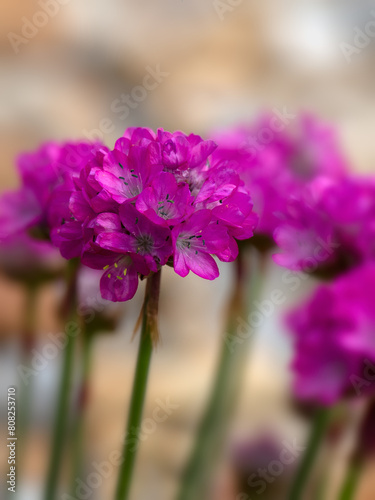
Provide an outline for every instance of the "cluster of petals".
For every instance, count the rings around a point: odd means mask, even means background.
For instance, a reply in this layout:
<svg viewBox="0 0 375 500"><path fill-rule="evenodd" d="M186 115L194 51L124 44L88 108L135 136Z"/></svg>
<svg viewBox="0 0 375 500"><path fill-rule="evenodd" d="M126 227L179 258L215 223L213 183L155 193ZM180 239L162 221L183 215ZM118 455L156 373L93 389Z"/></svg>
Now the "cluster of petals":
<svg viewBox="0 0 375 500"><path fill-rule="evenodd" d="M36 152L22 153L16 161L21 182L19 189L3 193L0 198L0 240L7 241L16 238L29 230L34 232L34 235L49 239L49 212L59 189L69 191L73 185L73 178L78 175L83 167L93 156L95 150L101 146L83 142L58 144L53 141L42 145Z"/></svg>
<svg viewBox="0 0 375 500"><path fill-rule="evenodd" d="M266 114L251 126L245 125L213 134L213 138L218 142L219 147L214 154L215 160L228 165L239 173L251 195L254 203L254 209L260 218L256 233L268 236L272 239L274 231L278 226L285 211L285 207L291 195L297 193L317 177L324 176L337 179L345 175L347 165L339 149L334 131L332 128L320 122L310 115L302 114L290 123L279 126L278 130L272 130L270 125L276 117ZM262 131L267 131L263 138Z"/></svg>
<svg viewBox="0 0 375 500"><path fill-rule="evenodd" d="M375 309L373 305L373 287L375 280L375 263L369 262L341 276L328 285L321 285L307 302L289 315L288 320L294 338L294 358L292 364L295 394L300 399L325 405L331 405L345 397L373 394L375 388L373 383L375 356L374 332L375 324Z"/></svg>
<svg viewBox="0 0 375 500"><path fill-rule="evenodd" d="M309 271L317 269L332 269L334 274L338 274L374 258L375 254L375 177L348 176L340 180L320 177L288 201L284 216L274 234L274 238L280 250L273 258L280 265L296 271Z"/></svg>
<svg viewBox="0 0 375 500"><path fill-rule="evenodd" d="M101 292L104 298L114 301L130 300L137 290L139 278L158 271L164 265L171 265L177 274L184 277L191 271L203 278L211 280L219 276L219 271L214 256L226 262L235 260L239 251L236 239L247 239L252 236L258 219L252 210L252 201L238 174L226 164L210 163L210 156L216 148L214 141L205 141L196 135L186 135L181 132L170 133L160 129L156 133L146 128L131 128L117 141L113 150L99 147L73 180L73 185L69 190L61 189L49 211L52 240L65 258L81 257L83 263L91 268L104 270L101 280Z"/></svg>

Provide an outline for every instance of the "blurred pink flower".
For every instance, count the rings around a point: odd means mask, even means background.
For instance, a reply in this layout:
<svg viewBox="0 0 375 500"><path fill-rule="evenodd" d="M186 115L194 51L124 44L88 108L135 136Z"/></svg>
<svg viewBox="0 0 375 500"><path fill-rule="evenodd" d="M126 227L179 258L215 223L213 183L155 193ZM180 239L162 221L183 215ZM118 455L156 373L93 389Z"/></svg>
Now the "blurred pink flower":
<svg viewBox="0 0 375 500"><path fill-rule="evenodd" d="M271 237L285 211L286 204L289 198L294 195L298 195L299 191L316 178L323 175L334 179L342 177L347 170L347 165L337 145L334 130L324 125L312 116L304 114L297 118L295 122L276 129L271 127L274 117L268 114L259 119L254 125L245 125L231 128L212 135L219 147L213 154L214 162L226 165L239 173L244 182L247 189L251 192L254 203L254 210L261 217L256 233ZM262 136L262 132L267 132L267 138Z"/></svg>
<svg viewBox="0 0 375 500"><path fill-rule="evenodd" d="M340 273L375 257L375 177L348 177L335 181L325 178L318 178L289 202L286 209L284 218L274 232L274 238L281 251L274 256L274 260L280 265L299 271L329 271L329 275Z"/></svg>
<svg viewBox="0 0 375 500"><path fill-rule="evenodd" d="M17 161L17 165L21 180L21 185L19 189L3 193L0 197L0 239L6 239L25 231L31 229L40 235L48 238L48 213L51 205L54 201L55 188L72 189L74 178L79 175L80 171L93 156L95 150L99 148L99 144L89 144L84 142L59 144L51 142L42 145L37 151L21 154Z"/></svg>
<svg viewBox="0 0 375 500"><path fill-rule="evenodd" d="M326 405L333 404L345 396L375 393L374 379L367 377L367 371L375 361L375 310L373 300L373 291L375 280L375 263L371 262L343 275L328 285L320 286L309 300L290 314L287 322L293 334L294 344L294 355L292 365L295 393L298 398ZM371 375L375 375L372 368Z"/></svg>

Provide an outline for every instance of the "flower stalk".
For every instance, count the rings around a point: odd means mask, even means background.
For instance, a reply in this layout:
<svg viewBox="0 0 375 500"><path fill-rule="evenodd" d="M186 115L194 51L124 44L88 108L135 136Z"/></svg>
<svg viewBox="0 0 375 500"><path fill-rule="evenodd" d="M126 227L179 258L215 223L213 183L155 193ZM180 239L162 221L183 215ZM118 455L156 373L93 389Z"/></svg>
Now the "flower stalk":
<svg viewBox="0 0 375 500"><path fill-rule="evenodd" d="M343 486L338 498L341 500L354 500L356 493L359 481L363 467L363 461L358 459L351 460Z"/></svg>
<svg viewBox="0 0 375 500"><path fill-rule="evenodd" d="M67 333L66 340L66 344L63 355L63 364L54 424L53 439L45 492L44 500L56 500L58 487L59 478L63 457L66 439L66 434L69 409L69 402L71 390L73 374L74 360L75 336ZM67 290L65 302L63 305L63 317L70 320L72 324L77 322L76 310L77 292L77 276L79 265L77 260L72 260L68 262L67 279Z"/></svg>
<svg viewBox="0 0 375 500"><path fill-rule="evenodd" d="M252 340L252 331L244 338L239 335L238 328L238 318L244 317L248 309L245 297L249 296L252 302L257 295L260 282L258 274L260 269L259 254L256 249L252 248L251 262L250 293L247 294L246 285L249 281L248 261L245 257L246 248L240 247L240 252L237 262L236 282L228 313L227 333L224 335L221 356L209 402L198 430L194 447L183 476L181 489L177 500L195 500L199 498L207 498L207 492L214 468L225 438L226 432L240 392L242 376L247 363L249 348L249 344Z"/></svg>
<svg viewBox="0 0 375 500"><path fill-rule="evenodd" d="M305 488L316 459L322 441L325 435L330 419L331 413L330 409L324 407L317 410L314 420L312 429L309 441L303 457L296 474L290 493L289 500L301 500L304 494Z"/></svg>
<svg viewBox="0 0 375 500"><path fill-rule="evenodd" d="M35 338L36 334L35 329L36 317L37 287L29 285L26 288L26 301L24 315L24 324L21 341L22 343L22 361L25 366L30 368L31 362L31 352L35 344ZM18 427L20 436L20 445L25 448L29 425L33 388L30 379L28 384L26 385L25 381L19 380L20 392L19 398L21 403L20 407Z"/></svg>
<svg viewBox="0 0 375 500"><path fill-rule="evenodd" d="M147 280L144 304L143 309L143 318L140 342L131 398L128 420L126 436L132 435L132 439L125 438L122 456L123 460L120 468L115 500L127 500L129 497L137 451L139 443L139 430L141 422L147 386L148 377L154 342L158 338L157 327L158 310L161 275L161 270L150 276ZM134 437L136 442L134 446Z"/></svg>
<svg viewBox="0 0 375 500"><path fill-rule="evenodd" d="M92 361L93 335L86 335L83 340L82 351L82 369L81 382L79 391L75 422L73 427L72 456L72 476L71 493L74 498L76 486L76 478L81 477L83 467L84 451L84 425L89 398Z"/></svg>

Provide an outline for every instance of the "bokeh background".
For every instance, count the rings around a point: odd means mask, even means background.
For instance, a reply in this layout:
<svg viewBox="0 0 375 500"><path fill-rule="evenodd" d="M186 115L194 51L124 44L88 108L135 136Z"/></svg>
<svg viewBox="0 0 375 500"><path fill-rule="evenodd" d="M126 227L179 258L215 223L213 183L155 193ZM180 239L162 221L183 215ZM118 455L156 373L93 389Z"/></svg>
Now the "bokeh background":
<svg viewBox="0 0 375 500"><path fill-rule="evenodd" d="M344 151L354 171L374 172L373 121L375 111L374 76L375 39L347 62L340 44L353 43L355 26L363 28L375 16L372 2L344 0L246 0L220 14L214 0L74 0L55 6L57 13L15 52L9 33L22 36L22 28L46 3L32 0L2 0L0 20L0 105L1 190L18 186L14 159L20 151L36 148L40 142L50 139L62 140L101 135L110 147L128 126L163 127L208 135L211 130L241 121L251 121L263 110L309 111L335 125ZM172 500L211 384L224 329L225 310L233 282L233 266L222 265L220 278L212 284L192 275L183 280L167 270L163 277L160 329L163 337L153 359L145 416L150 416L160 400L170 399L175 407L168 419L145 439L139 453L133 499ZM213 488L214 500L236 500L236 451L263 439L278 451L283 440L306 440L307 422L290 404L290 342L281 320L283 312L314 285L307 279L296 293L282 282L282 270L270 264L262 293L266 298L272 289L281 287L288 300L261 328L252 344L249 366ZM94 346L94 369L86 430L87 451L84 478L91 472L93 462L99 463L118 447L123 434L138 341L130 338L141 307L143 287L134 300L112 311L119 320L115 333L103 332ZM22 455L23 481L19 485L20 499L39 500L49 454L50 427L60 363L56 358L32 380L32 431ZM1 410L5 419L6 387L16 383L25 297L24 288L2 273L0 277L0 350ZM37 345L42 346L49 333L62 330L56 314L63 286L58 281L43 287L37 297ZM127 111L117 101L142 83L150 68L164 72L158 85ZM350 451L350 436L330 459L340 484L344 456ZM88 499L111 499L116 478L115 470ZM369 467L364 476L358 499L374 499L373 470ZM293 472L293 466L275 481L276 493L266 492L263 498L279 499L277 491ZM6 467L6 450L1 446L1 471ZM70 469L67 458L66 478Z"/></svg>

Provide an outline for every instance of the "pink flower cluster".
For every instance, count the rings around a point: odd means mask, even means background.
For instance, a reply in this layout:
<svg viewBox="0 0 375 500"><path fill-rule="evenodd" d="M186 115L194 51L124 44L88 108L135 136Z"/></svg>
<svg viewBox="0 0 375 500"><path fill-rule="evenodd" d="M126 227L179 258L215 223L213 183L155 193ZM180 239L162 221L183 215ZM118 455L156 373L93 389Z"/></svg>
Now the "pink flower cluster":
<svg viewBox="0 0 375 500"><path fill-rule="evenodd" d="M297 194L288 202L283 219L273 234L280 251L273 259L280 265L296 271L309 271L318 267L322 270L333 271L333 274L341 273L375 257L375 177L354 177L349 176L337 182L325 177L319 178Z"/></svg>
<svg viewBox="0 0 375 500"><path fill-rule="evenodd" d="M36 152L20 154L17 163L18 170L21 180L21 187L16 190L3 193L0 199L0 239L7 240L28 230L32 230L38 237L49 237L49 213L54 199L58 190L69 191L73 186L73 178L78 175L83 167L93 156L95 149L99 148L99 144L94 145L82 142L78 143L67 143L60 145L51 142L43 144Z"/></svg>
<svg viewBox="0 0 375 500"><path fill-rule="evenodd" d="M252 210L251 198L243 187L239 177L235 172L219 164L214 166L209 163L209 157L217 146L211 141L204 141L197 135L186 135L180 132L171 133L160 130L156 133L148 129L137 128L127 130L122 138L117 141L113 151L101 150L82 170L68 201L69 213L64 213L67 204L62 203L60 225L55 225L52 234L52 240L59 246L66 257L81 256L83 263L92 268L105 270L101 279L101 290L103 297L113 301L124 301L133 297L138 287L138 275L145 276L167 264L173 266L176 273L184 277L191 271L203 278L211 280L219 276L219 271L213 255L226 262L236 260L238 248L235 239L246 239L252 236L257 219Z"/></svg>
<svg viewBox="0 0 375 500"><path fill-rule="evenodd" d="M330 405L347 396L375 394L374 378L375 348L374 338L375 320L375 310L373 300L373 291L375 280L375 263L370 262L338 278L330 284L319 287L311 299L289 315L288 322L294 336L294 358L292 366L295 376L295 394L302 399L317 402L324 405Z"/></svg>
<svg viewBox="0 0 375 500"><path fill-rule="evenodd" d="M267 114L259 119L257 123L251 126L245 125L213 134L214 139L218 142L219 147L213 155L215 159L238 171L247 188L251 192L254 203L254 209L260 218L256 233L272 238L274 231L279 225L290 197L298 193L319 176L326 176L332 179L341 179L347 171L347 165L338 147L336 137L333 129L321 123L312 116L305 114L295 118L295 122L280 127L273 131L270 126L275 118ZM262 130L267 132L267 140L260 140Z"/></svg>
<svg viewBox="0 0 375 500"><path fill-rule="evenodd" d="M219 271L214 256L225 263L235 260L238 254L237 241L252 237L257 221L250 196L237 173L222 162L210 163L210 157L217 145L212 141L205 141L196 135L186 135L181 132L171 133L161 130L156 133L148 129L136 128L127 130L111 151L100 145L74 144L58 145L48 144L32 155L23 155L19 163L23 185L18 191L3 195L0 204L3 209L0 224L4 235L27 229L47 233L66 259L80 257L88 267L102 270L101 289L103 297L112 301L123 301L131 299L137 290L139 276L146 276L166 265L173 267L176 273L184 277L191 271L203 278L211 280L219 276Z"/></svg>

